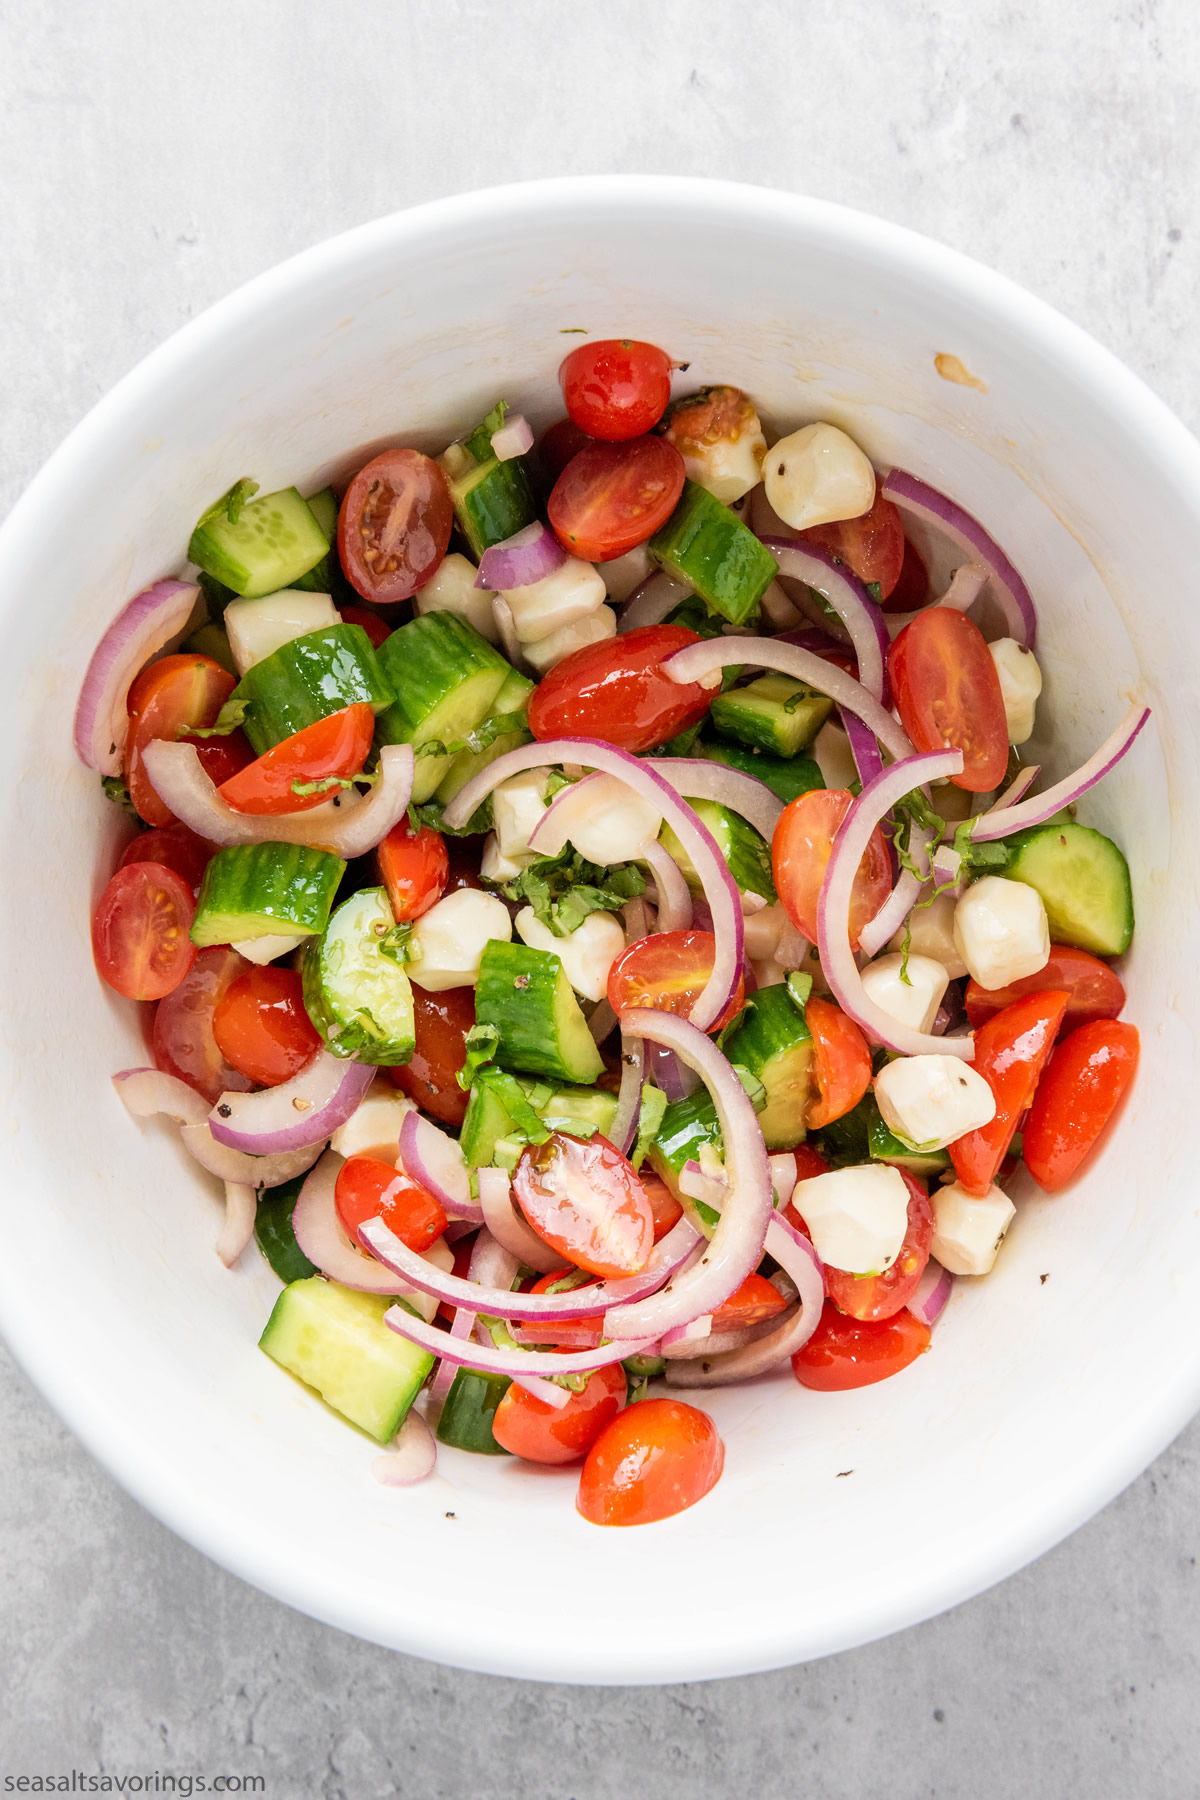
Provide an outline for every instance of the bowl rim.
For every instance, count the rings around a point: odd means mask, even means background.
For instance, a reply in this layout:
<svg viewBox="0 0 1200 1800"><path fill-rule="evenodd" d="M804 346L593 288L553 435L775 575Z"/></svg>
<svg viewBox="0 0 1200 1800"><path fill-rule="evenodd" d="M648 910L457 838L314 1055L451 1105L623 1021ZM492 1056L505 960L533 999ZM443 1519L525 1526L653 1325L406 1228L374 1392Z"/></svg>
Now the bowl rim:
<svg viewBox="0 0 1200 1800"><path fill-rule="evenodd" d="M54 523L59 496L127 413L132 415L166 378L220 349L223 339L270 310L277 300L377 253L463 235L501 214L518 221L558 207L645 215L735 210L745 225L813 237L913 271L1052 354L1074 379L1098 391L1166 483L1195 508L1200 491L1200 442L1144 381L1081 327L1006 276L921 232L837 203L739 182L661 175L597 175L543 179L472 190L390 213L309 247L250 280L177 329L122 377L79 421L26 488L0 528L0 568ZM76 1393L70 1369L56 1356L53 1328L36 1307L5 1307L0 1328L20 1366L92 1456L138 1501L184 1540L253 1585L321 1620L392 1648L488 1672L567 1681L620 1684L715 1677L765 1670L847 1649L919 1622L982 1591L1047 1551L1110 1501L1164 1449L1200 1407L1200 1343L1193 1364L1181 1364L1148 1390L1136 1417L1127 1416L1107 1452L1011 1524L1007 1534L906 1593L895 1592L884 1610L875 1599L856 1602L837 1631L818 1644L805 1643L803 1622L786 1621L769 1638L702 1648L664 1676L630 1672L583 1646L557 1658L551 1672L506 1632L452 1644L430 1621L382 1619L366 1600L335 1591L271 1554L269 1523L227 1516L195 1498L185 1472L162 1464L115 1395L107 1410Z"/></svg>

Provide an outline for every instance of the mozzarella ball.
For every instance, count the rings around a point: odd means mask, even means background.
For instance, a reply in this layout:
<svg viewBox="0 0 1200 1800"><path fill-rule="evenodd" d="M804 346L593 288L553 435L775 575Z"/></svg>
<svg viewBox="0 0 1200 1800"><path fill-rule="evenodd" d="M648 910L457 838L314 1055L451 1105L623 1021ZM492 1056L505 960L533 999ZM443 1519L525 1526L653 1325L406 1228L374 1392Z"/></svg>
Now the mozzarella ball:
<svg viewBox="0 0 1200 1800"><path fill-rule="evenodd" d="M557 955L573 989L587 1000L597 1002L605 997L609 970L626 946L623 925L613 914L602 911L591 913L567 937L558 937L538 919L532 907L525 907L517 915L515 923L520 939L530 947Z"/></svg>
<svg viewBox="0 0 1200 1800"><path fill-rule="evenodd" d="M894 1262L906 1235L909 1197L907 1186L898 1170L885 1163L872 1163L841 1169L798 1182L791 1195L792 1205L805 1221L821 1262L853 1274L868 1274L882 1272Z"/></svg>
<svg viewBox="0 0 1200 1800"><path fill-rule="evenodd" d="M507 863L511 864L530 857L529 837L546 809L545 795L548 779L547 770L528 770L503 782L493 792L493 822L498 855Z"/></svg>
<svg viewBox="0 0 1200 1800"><path fill-rule="evenodd" d="M989 644L988 648L998 676L1006 714L1009 742L1014 745L1023 744L1033 734L1036 705L1043 684L1041 670L1033 653L1012 638L1002 638Z"/></svg>
<svg viewBox="0 0 1200 1800"><path fill-rule="evenodd" d="M596 642L601 642L616 635L616 615L610 607L602 605L594 611L535 641L522 643L523 654L530 665L538 674L544 674L574 651Z"/></svg>
<svg viewBox="0 0 1200 1800"><path fill-rule="evenodd" d="M935 1220L930 1254L954 1275L983 1275L989 1272L1015 1213L1013 1202L994 1184L983 1197L970 1195L957 1182L935 1189L930 1196Z"/></svg>
<svg viewBox="0 0 1200 1800"><path fill-rule="evenodd" d="M512 929L508 909L497 896L469 887L447 894L414 923L409 943L411 961L405 966L411 980L429 992L476 984L483 950L489 940L511 941Z"/></svg>
<svg viewBox="0 0 1200 1800"><path fill-rule="evenodd" d="M647 544L643 543L620 556L594 565L597 573L603 579L608 599L616 604L621 604L630 598L638 587L654 573L656 566L650 556Z"/></svg>
<svg viewBox="0 0 1200 1800"><path fill-rule="evenodd" d="M1044 969L1049 957L1050 943L1047 916L1040 894L1028 884L995 876L985 876L970 885L955 906L953 939L970 975L985 989L997 989Z"/></svg>
<svg viewBox="0 0 1200 1800"><path fill-rule="evenodd" d="M928 904L914 909L909 916L909 953L933 959L942 964L950 981L967 975L967 968L960 955L954 937L955 896L945 891ZM903 951L906 933L903 926L894 936L889 945L890 950Z"/></svg>
<svg viewBox="0 0 1200 1800"><path fill-rule="evenodd" d="M895 1058L884 1066L875 1078L874 1089L879 1110L889 1130L913 1148L925 1151L942 1148L960 1137L989 1123L996 1113L995 1097L988 1081L958 1056L937 1054Z"/></svg>
<svg viewBox="0 0 1200 1800"><path fill-rule="evenodd" d="M461 617L491 643L499 645L500 635L492 607L493 594L491 590L478 588L474 585L478 572L476 566L460 553L452 552L444 557L434 575L413 597L417 614L436 612L452 612Z"/></svg>
<svg viewBox="0 0 1200 1800"><path fill-rule="evenodd" d="M556 570L535 583L502 591L511 611L515 627L523 645L547 637L587 617L604 604L606 591L603 577L592 564L569 556Z"/></svg>
<svg viewBox="0 0 1200 1800"><path fill-rule="evenodd" d="M588 781L585 807L580 818L571 826L569 840L586 860L605 867L636 860L642 855L645 845L656 838L662 826L662 816L654 806L617 777L602 774Z"/></svg>
<svg viewBox="0 0 1200 1800"><path fill-rule="evenodd" d="M780 440L768 451L762 469L767 502L790 528L804 529L825 523L857 518L870 510L875 500L876 477L871 461L846 433L831 424L820 422L808 425Z"/></svg>
<svg viewBox="0 0 1200 1800"><path fill-rule="evenodd" d="M882 1010L898 1022L922 1033L930 1031L948 985L949 977L944 966L933 958L909 953L906 969L903 954L891 953L880 957L862 970L862 981L869 998Z"/></svg>
<svg viewBox="0 0 1200 1800"><path fill-rule="evenodd" d="M398 1139L405 1115L414 1109L414 1103L381 1077L374 1084L351 1116L333 1133L329 1147L343 1158L364 1154L394 1164L398 1155Z"/></svg>
<svg viewBox="0 0 1200 1800"><path fill-rule="evenodd" d="M260 966L264 966L286 955L305 942L307 934L296 935L288 934L270 934L258 938L232 943L230 947L250 961Z"/></svg>
<svg viewBox="0 0 1200 1800"><path fill-rule="evenodd" d="M296 637L343 622L329 594L293 589L286 589L255 598L236 598L226 607L222 622L228 638L232 657L239 676Z"/></svg>

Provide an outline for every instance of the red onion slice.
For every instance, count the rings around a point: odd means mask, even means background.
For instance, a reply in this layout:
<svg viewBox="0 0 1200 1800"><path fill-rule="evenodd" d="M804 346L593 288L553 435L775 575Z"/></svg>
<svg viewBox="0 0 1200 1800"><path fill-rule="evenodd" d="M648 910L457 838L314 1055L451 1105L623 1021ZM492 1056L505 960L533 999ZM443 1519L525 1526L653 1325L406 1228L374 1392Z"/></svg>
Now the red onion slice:
<svg viewBox="0 0 1200 1800"><path fill-rule="evenodd" d="M838 708L842 726L846 733L860 782L865 787L883 770L883 760L874 734L849 708Z"/></svg>
<svg viewBox="0 0 1200 1800"><path fill-rule="evenodd" d="M688 584L680 582L662 570L658 570L645 579L621 609L617 628L618 634L657 624L693 593L693 589Z"/></svg>
<svg viewBox="0 0 1200 1800"><path fill-rule="evenodd" d="M679 1334L669 1333L660 1342L657 1353L670 1363L689 1363L701 1358L709 1359L740 1350L762 1338L771 1335L792 1318L796 1309L790 1305L788 1310L756 1325L729 1331L703 1334L689 1338L683 1335L689 1328L679 1328Z"/></svg>
<svg viewBox="0 0 1200 1800"><path fill-rule="evenodd" d="M506 591L530 586L552 574L567 561L567 553L552 532L540 521L535 521L512 536L486 549L482 555L474 586L479 589Z"/></svg>
<svg viewBox="0 0 1200 1800"><path fill-rule="evenodd" d="M661 932L685 930L691 928L693 917L692 898L685 879L677 864L662 844L652 840L643 847L642 856L653 874L657 895L657 916L656 931Z"/></svg>
<svg viewBox="0 0 1200 1800"><path fill-rule="evenodd" d="M771 1153L768 1158L774 1192L780 1205L786 1205L789 1201L797 1180L797 1160L795 1152Z"/></svg>
<svg viewBox="0 0 1200 1800"><path fill-rule="evenodd" d="M523 1384L529 1377L571 1373L588 1373L645 1351L654 1339L619 1340L607 1343L593 1350L566 1354L528 1350L507 1350L488 1344L464 1344L447 1331L425 1323L403 1309L393 1307L384 1316L384 1322L398 1334L447 1362L491 1373L506 1375Z"/></svg>
<svg viewBox="0 0 1200 1800"><path fill-rule="evenodd" d="M183 1124L180 1135L184 1146L200 1166L223 1181L248 1185L253 1190L274 1187L294 1179L311 1168L321 1154L325 1140L291 1152L260 1156L250 1155L219 1142L212 1135L205 1112L204 1122Z"/></svg>
<svg viewBox="0 0 1200 1800"><path fill-rule="evenodd" d="M398 1152L399 1163L407 1174L433 1196L450 1216L476 1224L485 1222L482 1207L471 1198L469 1174L460 1145L416 1111L405 1114L399 1137Z"/></svg>
<svg viewBox="0 0 1200 1800"><path fill-rule="evenodd" d="M83 762L105 776L119 775L128 728L127 694L140 669L185 627L199 594L198 585L168 578L148 586L128 602L102 636L85 673L75 713L73 730L75 749Z"/></svg>
<svg viewBox="0 0 1200 1800"><path fill-rule="evenodd" d="M849 940L849 910L855 876L874 828L898 800L924 783L961 773L962 753L957 749L911 756L894 764L867 786L848 812L835 837L818 901L818 948L822 970L841 1009L884 1047L903 1055L954 1054L971 1061L975 1055L972 1037L934 1037L901 1024L872 1001L865 990Z"/></svg>
<svg viewBox="0 0 1200 1800"><path fill-rule="evenodd" d="M1075 772L1039 795L1016 804L999 807L981 815L971 834L972 842L987 842L1006 837L1017 831L1043 823L1061 809L1075 802L1109 773L1127 754L1151 716L1150 708L1135 705L1089 760Z"/></svg>
<svg viewBox="0 0 1200 1800"><path fill-rule="evenodd" d="M860 933L859 948L868 957L874 956L901 927L919 898L929 876L923 878L906 868L901 870L891 893L878 912ZM925 868L936 876L936 870L931 867L927 856L932 834L922 828L914 826L910 834L908 851L918 868Z"/></svg>
<svg viewBox="0 0 1200 1800"><path fill-rule="evenodd" d="M734 998L741 978L744 943L740 895L718 846L695 812L658 773L636 757L595 739L562 737L524 746L504 754L473 778L445 808L445 823L454 830L466 822L485 796L507 778L532 768L572 762L619 777L660 812L680 841L701 882L712 916L716 948L712 974L693 1008L692 1019L703 1030L714 1022ZM757 644L759 640L730 639L723 642ZM681 652L705 648L703 643Z"/></svg>
<svg viewBox="0 0 1200 1800"><path fill-rule="evenodd" d="M927 602L925 606L903 614L891 613L884 615L889 636L894 640L904 628L922 613L937 606L966 613L979 597L989 578L989 571L980 563L973 562L959 566L954 572L946 592L935 601Z"/></svg>
<svg viewBox="0 0 1200 1800"><path fill-rule="evenodd" d="M690 758L649 758L646 763L686 800L705 799L727 807L741 816L769 842L783 810L783 803L766 784L754 776L716 761Z"/></svg>
<svg viewBox="0 0 1200 1800"><path fill-rule="evenodd" d="M520 1262L544 1275L562 1269L564 1259L536 1234L518 1213L511 1197L511 1177L505 1169L493 1167L482 1167L477 1172L480 1205L486 1226L496 1240Z"/></svg>
<svg viewBox="0 0 1200 1800"><path fill-rule="evenodd" d="M908 1310L929 1327L933 1327L943 1313L953 1287L953 1276L931 1257L914 1293L908 1304Z"/></svg>
<svg viewBox="0 0 1200 1800"><path fill-rule="evenodd" d="M295 1077L280 1085L247 1094L226 1090L206 1118L215 1140L257 1156L294 1151L326 1140L352 1114L374 1078L375 1067L319 1050Z"/></svg>
<svg viewBox="0 0 1200 1800"><path fill-rule="evenodd" d="M758 1264L773 1206L771 1172L754 1108L729 1062L704 1033L686 1021L657 1010L631 1008L621 1015L622 1030L666 1047L697 1072L714 1100L723 1144L728 1191L718 1225L702 1260L650 1298L609 1307L604 1330L614 1336L660 1337L671 1328L716 1310Z"/></svg>
<svg viewBox="0 0 1200 1800"><path fill-rule="evenodd" d="M610 1140L623 1155L628 1157L636 1139L645 1075L645 1046L641 1038L628 1043L622 1036L621 1047L622 1072L616 1110L610 1130Z"/></svg>
<svg viewBox="0 0 1200 1800"><path fill-rule="evenodd" d="M257 1194L254 1188L244 1183L226 1180L225 1185L225 1210L222 1224L215 1247L217 1255L226 1268L231 1268L241 1256L253 1238L257 1207Z"/></svg>
<svg viewBox="0 0 1200 1800"><path fill-rule="evenodd" d="M982 524L948 496L910 473L894 468L878 488L882 496L935 529L966 553L970 560L985 567L993 590L1003 610L1008 634L1024 646L1033 647L1037 626L1034 603L1024 580Z"/></svg>
<svg viewBox="0 0 1200 1800"><path fill-rule="evenodd" d="M688 645L664 659L663 671L680 683L701 682L730 665L770 668L787 674L829 697L861 719L897 761L913 755L913 748L901 726L864 687L846 672L800 646L777 639L725 636Z"/></svg>
<svg viewBox="0 0 1200 1800"><path fill-rule="evenodd" d="M531 425L523 414L515 413L508 416L501 427L491 435L491 448L498 461L504 462L525 454L533 448L534 436Z"/></svg>
<svg viewBox="0 0 1200 1800"><path fill-rule="evenodd" d="M1041 771L1041 765L1029 765L1021 769L1009 787L1004 790L987 810L991 814L1015 804L1023 798L1034 784Z"/></svg>
<svg viewBox="0 0 1200 1800"><path fill-rule="evenodd" d="M391 1451L374 1459L373 1468L377 1480L384 1486L406 1487L419 1483L433 1473L437 1459L436 1441L425 1420L414 1410L410 1410L394 1440Z"/></svg>
<svg viewBox="0 0 1200 1800"><path fill-rule="evenodd" d="M237 812L225 802L201 765L195 744L155 739L147 745L143 754L146 771L158 795L177 818L207 840L224 846L272 841L302 844L329 850L349 860L373 850L404 815L411 796L414 755L410 745L387 745L380 750L380 778L366 798L333 799L315 810L293 815L253 815Z"/></svg>
<svg viewBox="0 0 1200 1800"><path fill-rule="evenodd" d="M800 1299L799 1310L773 1323L775 1329L730 1352L670 1363L666 1376L669 1386L701 1388L750 1379L776 1368L808 1342L820 1321L824 1297L824 1278L822 1266L810 1241L781 1215L774 1215L768 1225L765 1247L793 1279Z"/></svg>
<svg viewBox="0 0 1200 1800"><path fill-rule="evenodd" d="M888 695L887 670L888 634L882 611L849 568L816 548L783 538L767 537L761 540L777 561L782 575L799 581L820 593L843 621L858 662L860 683L874 699L885 705Z"/></svg>
<svg viewBox="0 0 1200 1800"><path fill-rule="evenodd" d="M457 1370L457 1365L442 1358L439 1362L428 1389L428 1405L430 1416L436 1426ZM449 1334L453 1337L465 1341L470 1341L473 1337L477 1314L459 1306L455 1311Z"/></svg>
<svg viewBox="0 0 1200 1800"><path fill-rule="evenodd" d="M209 1113L209 1103L183 1080L146 1066L122 1071L112 1077L114 1089L131 1116L138 1119L164 1114L181 1125L206 1125Z"/></svg>

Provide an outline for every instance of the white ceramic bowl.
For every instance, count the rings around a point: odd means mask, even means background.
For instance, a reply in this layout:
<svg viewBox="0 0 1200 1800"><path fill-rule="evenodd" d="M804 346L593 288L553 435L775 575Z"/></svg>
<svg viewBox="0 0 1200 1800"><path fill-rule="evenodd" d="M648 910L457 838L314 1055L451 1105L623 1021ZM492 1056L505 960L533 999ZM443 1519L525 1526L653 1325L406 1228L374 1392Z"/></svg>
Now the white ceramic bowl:
<svg viewBox="0 0 1200 1800"><path fill-rule="evenodd" d="M76 430L19 504L0 538L0 674L4 1143L0 1324L25 1367L89 1448L142 1503L216 1560L290 1604L367 1638L453 1664L537 1678L634 1683L736 1674L824 1654L905 1626L969 1596L1035 1557L1107 1501L1163 1447L1200 1403L1200 1231L1189 1129L1198 1067L1197 855L1200 447L1116 360L1041 303L955 253L889 225L827 205L736 185L608 177L474 193L382 220L298 257L227 299L146 359ZM1043 621L1045 761L1059 774L1083 759L1138 695L1155 707L1154 725L1083 815L1118 835L1134 868L1139 928L1127 976L1144 1058L1135 1094L1100 1163L1061 1198L1026 1198L994 1276L960 1286L927 1357L897 1380L846 1395L810 1394L787 1375L710 1399L728 1449L724 1479L700 1508L646 1530L601 1531L577 1518L572 1477L513 1461L444 1453L435 1479L414 1491L383 1490L369 1473L376 1451L254 1347L278 1284L253 1253L230 1275L212 1253L218 1206L165 1129L137 1136L106 1076L143 1058L137 1020L93 976L88 913L119 828L69 741L74 694L98 633L129 593L179 565L197 511L236 476L313 488L360 447L395 440L439 447L502 393L544 422L559 411L554 371L580 325L597 335L638 334L692 361L687 383L738 382L779 427L819 416L846 425L881 465L896 461L946 488L986 523L1030 581ZM934 369L937 352L956 354L988 391L946 382Z"/></svg>

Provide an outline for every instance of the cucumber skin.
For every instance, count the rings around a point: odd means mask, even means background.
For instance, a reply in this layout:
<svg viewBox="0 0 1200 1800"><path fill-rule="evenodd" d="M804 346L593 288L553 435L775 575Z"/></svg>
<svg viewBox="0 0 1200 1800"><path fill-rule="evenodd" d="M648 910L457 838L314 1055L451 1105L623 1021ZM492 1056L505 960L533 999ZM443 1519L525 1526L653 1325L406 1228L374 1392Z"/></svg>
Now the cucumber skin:
<svg viewBox="0 0 1200 1800"><path fill-rule="evenodd" d="M320 1394L333 1409L381 1443L388 1443L400 1426L434 1364L435 1358L383 1324L383 1315L393 1303L389 1298L356 1292L317 1276L288 1284L279 1296L258 1343L278 1364Z"/></svg>
<svg viewBox="0 0 1200 1800"><path fill-rule="evenodd" d="M603 1070L603 1061L588 1031L588 1026L556 954L493 939L484 948L476 990L476 1022L494 1026L500 1034L495 1061L504 1069L543 1076L567 1084L590 1085Z"/></svg>
<svg viewBox="0 0 1200 1800"><path fill-rule="evenodd" d="M523 1084L534 1110L550 1129L565 1129L573 1125L587 1125L605 1136L609 1134L616 1109L616 1096L595 1088L559 1087L538 1098L528 1082ZM473 1083L460 1138L464 1158L470 1167L477 1168L493 1163L496 1144L512 1131L514 1122L494 1088L484 1080Z"/></svg>
<svg viewBox="0 0 1200 1800"><path fill-rule="evenodd" d="M715 1106L706 1089L700 1088L682 1100L668 1104L659 1130L649 1148L649 1161L666 1183L675 1197L679 1199L678 1180L688 1160L699 1160L701 1146L706 1143L713 1145L719 1152L722 1148L722 1140Z"/></svg>
<svg viewBox="0 0 1200 1800"><path fill-rule="evenodd" d="M739 744L700 742L695 752L708 760L715 761L748 773L763 781L780 800L787 804L804 793L825 787L824 779L816 760L802 755L787 759L760 753Z"/></svg>
<svg viewBox="0 0 1200 1800"><path fill-rule="evenodd" d="M1135 924L1133 893L1128 863L1117 845L1103 833L1070 821L1050 822L1015 835L1005 843L1010 858L1001 875L1033 886L1043 899L1052 942L1078 947L1104 958L1122 955L1129 947ZM1089 907L1081 917L1081 883L1064 869L1052 866L1057 862L1069 866L1073 860L1077 869L1081 860L1089 874L1098 875L1109 890L1101 908ZM1106 915L1103 921L1096 915L1100 909Z"/></svg>
<svg viewBox="0 0 1200 1800"><path fill-rule="evenodd" d="M242 701L247 708L243 728L258 756L290 736L354 703L368 702L378 714L392 703L393 691L364 629L354 623L329 626L290 641L248 670L230 698Z"/></svg>
<svg viewBox="0 0 1200 1800"><path fill-rule="evenodd" d="M255 1224L255 1236L262 1254L274 1272L285 1285L317 1275L319 1271L298 1246L293 1229L293 1215L297 1199L306 1177L301 1175L290 1182L264 1192L259 1196Z"/></svg>
<svg viewBox="0 0 1200 1800"><path fill-rule="evenodd" d="M494 702L511 671L509 663L466 621L453 613L437 612L418 616L396 630L382 646L379 660L384 679L391 684L395 698L376 721L378 743L411 743L417 752L426 742L458 740L477 728L493 709ZM429 799L448 774L459 752L449 755L418 756L412 798L417 805Z"/></svg>
<svg viewBox="0 0 1200 1800"><path fill-rule="evenodd" d="M506 1455L510 1453L495 1440L492 1424L497 1407L511 1384L508 1377L459 1367L450 1388L436 1430L437 1439L449 1445L476 1454Z"/></svg>
<svg viewBox="0 0 1200 1800"><path fill-rule="evenodd" d="M460 1134L460 1145L469 1168L478 1168L492 1164L496 1143L511 1129L512 1119L494 1089L488 1082L480 1081L472 1084L466 1113Z"/></svg>
<svg viewBox="0 0 1200 1800"><path fill-rule="evenodd" d="M762 836L737 813L710 800L695 799L690 804L713 837L740 891L758 893L772 905L778 897L773 879L770 847ZM669 826L664 825L660 833L660 840L678 864L691 891L697 895L702 891L702 884L681 843Z"/></svg>
<svg viewBox="0 0 1200 1800"><path fill-rule="evenodd" d="M950 1167L951 1159L948 1149L925 1153L911 1150L888 1130L880 1115L871 1121L868 1131L868 1140L871 1159L895 1165L919 1177L938 1173Z"/></svg>
<svg viewBox="0 0 1200 1800"><path fill-rule="evenodd" d="M322 559L328 548L327 538L301 495L293 486L245 502L234 524L220 513L196 526L189 543L188 559L241 597L254 598L294 585Z"/></svg>
<svg viewBox="0 0 1200 1800"><path fill-rule="evenodd" d="M499 756L532 740L532 735L526 727L499 737L486 749L478 752L463 750L451 761L436 792L436 799L444 806L472 779ZM506 677L492 704L487 720L517 711L525 713L536 684L513 668Z"/></svg>
<svg viewBox="0 0 1200 1800"><path fill-rule="evenodd" d="M409 980L402 966L383 955L361 928L360 913L364 920L371 910L390 924L393 915L384 888L368 888L350 895L333 915L320 939L312 938L303 948L301 963L302 991L306 1011L330 1053L341 1058L357 1057L359 1061L376 1066L398 1066L410 1062L415 1048L414 1011ZM401 1013L406 1011L401 1034L381 1036L375 1016L366 1004L347 1005L338 995L338 985L347 977L347 996L354 999L353 985L360 972L359 967L343 968L348 958L357 956L363 973L397 989Z"/></svg>
<svg viewBox="0 0 1200 1800"><path fill-rule="evenodd" d="M190 934L193 942L202 947L272 934L322 933L328 923L334 897L346 868L345 861L329 852L299 845L269 841L257 844L229 846L217 852L205 869Z"/></svg>
<svg viewBox="0 0 1200 1800"><path fill-rule="evenodd" d="M477 562L486 549L516 534L535 519L536 511L524 457L517 457L501 463L493 455L450 485L456 519Z"/></svg>
<svg viewBox="0 0 1200 1800"><path fill-rule="evenodd" d="M796 1005L784 982L756 991L749 999L741 1017L722 1038L722 1048L731 1063L743 1065L767 1087L768 1103L757 1119L769 1151L794 1149L807 1136L804 1120L811 1089L812 1036L801 1008ZM802 1082L803 1093L792 1091Z"/></svg>
<svg viewBox="0 0 1200 1800"><path fill-rule="evenodd" d="M787 682L793 694L801 697L793 713L786 712L783 698L772 697L771 687L782 689L786 678L768 676L714 697L709 715L717 731L746 745L783 758L790 758L809 746L832 711L834 702L796 682Z"/></svg>
<svg viewBox="0 0 1200 1800"><path fill-rule="evenodd" d="M756 614L762 596L779 571L774 557L742 522L707 490L687 478L678 505L664 526L648 541L650 556L678 579L688 584L710 607L732 623L742 625Z"/></svg>

